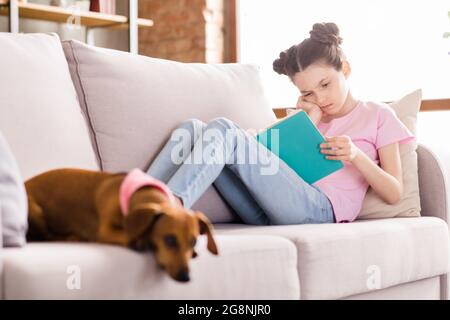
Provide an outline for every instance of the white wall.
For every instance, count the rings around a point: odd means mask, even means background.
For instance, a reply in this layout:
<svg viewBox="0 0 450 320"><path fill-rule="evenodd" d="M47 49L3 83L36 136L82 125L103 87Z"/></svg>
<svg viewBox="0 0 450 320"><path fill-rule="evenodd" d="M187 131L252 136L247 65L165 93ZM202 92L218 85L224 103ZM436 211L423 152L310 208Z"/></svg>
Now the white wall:
<svg viewBox="0 0 450 320"><path fill-rule="evenodd" d="M286 77L276 74L272 69L272 62L284 50L308 37L314 22L337 22L343 38L343 48L352 66L352 74L349 78L353 92L358 99L389 101L395 100L418 88L423 88L424 99L443 98L450 98L450 39L443 39L443 33L450 30L450 20L446 13L450 10L450 0L371 0L317 0L313 1L299 0L239 0L240 38L240 62L260 64L268 96L273 107L286 107L295 105L299 93Z"/></svg>

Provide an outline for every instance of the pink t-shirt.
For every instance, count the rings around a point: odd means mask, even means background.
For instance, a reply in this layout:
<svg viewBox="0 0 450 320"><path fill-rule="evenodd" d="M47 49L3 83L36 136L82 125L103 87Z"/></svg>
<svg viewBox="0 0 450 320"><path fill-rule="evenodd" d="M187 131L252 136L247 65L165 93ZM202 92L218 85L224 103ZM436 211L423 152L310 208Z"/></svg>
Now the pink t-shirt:
<svg viewBox="0 0 450 320"><path fill-rule="evenodd" d="M415 138L412 134L398 118L393 110L386 104L371 102L365 102L359 101L356 107L350 112L342 117L333 119L329 123L319 122L317 126L318 130L325 136L333 137L334 136L345 135L350 137L353 143L367 155L372 160L379 165L378 149L395 142L404 143L409 142ZM349 162L344 161L344 168L312 184L322 191L329 199L331 203L335 214L336 222L350 222L356 219L361 209L363 201L369 185L360 171Z"/></svg>

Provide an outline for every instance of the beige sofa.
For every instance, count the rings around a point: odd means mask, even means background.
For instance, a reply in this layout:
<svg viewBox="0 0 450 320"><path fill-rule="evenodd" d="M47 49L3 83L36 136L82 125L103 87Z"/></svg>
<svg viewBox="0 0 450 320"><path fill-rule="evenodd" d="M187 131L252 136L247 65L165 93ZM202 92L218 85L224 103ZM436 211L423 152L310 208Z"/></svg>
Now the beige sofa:
<svg viewBox="0 0 450 320"><path fill-rule="evenodd" d="M450 195L445 168L435 152L420 144L418 151L420 191L422 217L367 220L346 224L271 226L258 227L240 224L233 213L212 186L193 207L204 211L214 222L220 256L213 256L205 249L205 239L201 238L197 246L199 257L191 262L192 280L186 284L176 283L157 268L151 254L140 254L120 247L95 244L63 243L30 243L20 248L0 248L0 296L4 299L333 299L446 299L449 256L448 206ZM128 170L135 167L146 169L175 126L187 118L197 118L206 121L219 116L230 118L246 128L261 128L276 120L269 107L255 66L238 64L220 65L185 64L139 56L117 51L92 47L73 41L61 43L55 34L34 34L22 35L0 34L0 128L15 154L24 180L44 170L60 167L74 167L111 171Z"/></svg>

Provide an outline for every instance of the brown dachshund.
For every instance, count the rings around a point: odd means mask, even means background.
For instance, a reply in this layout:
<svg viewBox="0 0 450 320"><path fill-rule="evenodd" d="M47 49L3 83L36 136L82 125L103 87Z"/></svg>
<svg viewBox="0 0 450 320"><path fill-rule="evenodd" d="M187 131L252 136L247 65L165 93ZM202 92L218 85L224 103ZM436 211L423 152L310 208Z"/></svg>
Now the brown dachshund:
<svg viewBox="0 0 450 320"><path fill-rule="evenodd" d="M201 234L207 234L207 249L214 254L219 254L212 234L212 225L203 213L186 209L178 202L171 202L165 191L153 186L142 186L131 194L125 208L121 200L122 184L127 176L126 172L115 174L77 169L58 169L42 173L25 182L28 197L29 208L27 241L84 241L120 245L139 251L153 250L158 265L165 269L173 279L184 282L189 281L189 269L188 264L191 258L197 255L194 250L197 237Z"/></svg>

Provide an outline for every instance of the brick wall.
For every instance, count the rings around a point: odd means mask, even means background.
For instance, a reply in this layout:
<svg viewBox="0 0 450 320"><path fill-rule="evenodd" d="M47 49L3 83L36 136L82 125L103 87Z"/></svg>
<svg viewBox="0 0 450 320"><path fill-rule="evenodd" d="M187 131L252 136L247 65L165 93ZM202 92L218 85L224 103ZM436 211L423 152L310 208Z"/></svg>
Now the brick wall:
<svg viewBox="0 0 450 320"><path fill-rule="evenodd" d="M224 13L223 2L228 0L139 0L139 17L153 19L154 27L139 30L139 53L148 56L186 62L200 62L217 63L224 62Z"/></svg>

